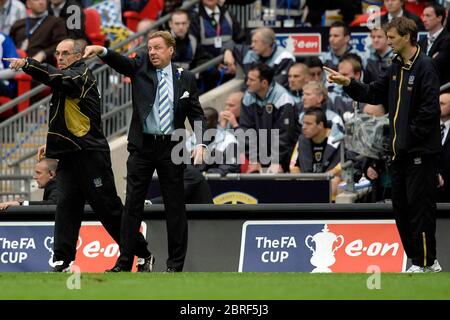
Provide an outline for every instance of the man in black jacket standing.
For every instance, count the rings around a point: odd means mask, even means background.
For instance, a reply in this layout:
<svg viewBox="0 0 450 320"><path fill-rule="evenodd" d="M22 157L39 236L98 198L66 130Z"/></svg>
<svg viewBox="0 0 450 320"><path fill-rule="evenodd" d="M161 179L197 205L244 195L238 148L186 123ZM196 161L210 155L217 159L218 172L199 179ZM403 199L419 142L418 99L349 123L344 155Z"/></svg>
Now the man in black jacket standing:
<svg viewBox="0 0 450 320"><path fill-rule="evenodd" d="M167 217L168 251L167 272L179 272L183 269L187 248L187 220L185 211L183 173L186 161L177 161L172 154L172 149L178 144L186 141L177 141L179 131L184 132L184 122L187 116L193 129L201 125L202 130L195 130L197 144L193 152L194 164L199 163L203 157L202 133L206 128L203 111L198 99L199 94L193 74L172 64L171 60L175 49L175 40L168 31L156 31L148 37L148 53L142 54L130 59L100 46L87 46L85 57L97 55L118 72L130 77L132 85L133 113L128 138L128 149L130 153L127 163L127 181L125 211L122 222L120 250L121 254L112 272L131 271L136 238L143 216L144 201L155 169L158 174Z"/></svg>
<svg viewBox="0 0 450 320"><path fill-rule="evenodd" d="M115 187L111 163L109 146L101 128L100 98L95 79L85 63L81 60L86 41L67 39L59 43L55 52L58 68L42 63L30 58L20 59L9 59L11 69L21 69L34 79L49 86L54 90L50 105L48 130L45 152L47 158L59 159L57 173L59 194L55 218L53 272L69 271L71 262L75 260L77 242L86 200L115 242L120 242L120 230L123 207ZM138 245L135 252L138 257L145 258L152 256L147 247L147 243L141 234L136 234ZM138 266L138 271L147 271L151 266L143 262L142 266Z"/></svg>
<svg viewBox="0 0 450 320"><path fill-rule="evenodd" d="M385 26L389 43L396 55L386 73L370 84L363 84L340 74L328 68L324 69L330 73L328 80L345 86L344 91L357 101L384 105L389 107L392 162L391 168L392 178L392 194L393 208L398 230L407 255L412 261L412 265L407 272L440 272L441 268L436 258L436 230L437 156L441 150L440 139L440 131L439 82L438 73L430 57L426 56L417 45L417 25L410 19L402 17L394 19Z"/></svg>

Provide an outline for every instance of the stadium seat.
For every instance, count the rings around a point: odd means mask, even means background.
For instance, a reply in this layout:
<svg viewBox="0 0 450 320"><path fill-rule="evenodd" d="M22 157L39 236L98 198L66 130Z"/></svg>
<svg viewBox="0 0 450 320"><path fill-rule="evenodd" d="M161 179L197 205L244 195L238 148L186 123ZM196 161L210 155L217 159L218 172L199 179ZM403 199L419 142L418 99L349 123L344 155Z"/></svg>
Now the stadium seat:
<svg viewBox="0 0 450 320"><path fill-rule="evenodd" d="M18 73L14 78L14 79L17 83L17 89L18 97L31 89L31 82L32 78L28 74L22 73ZM19 113L27 108L30 104L30 100L28 99L18 104L18 106L17 110Z"/></svg>
<svg viewBox="0 0 450 320"><path fill-rule="evenodd" d="M241 153L240 156L240 163L241 161L240 172L242 173L246 173L248 168L249 162L249 161L246 157L244 153Z"/></svg>
<svg viewBox="0 0 450 320"><path fill-rule="evenodd" d="M124 11L123 15L126 25L131 31L136 32L138 23L143 19L157 20L160 12L161 12L164 6L164 0L150 0L147 4L140 12L134 11Z"/></svg>
<svg viewBox="0 0 450 320"><path fill-rule="evenodd" d="M101 27L101 17L99 13L95 9L91 9L87 8L88 9L84 9L85 19L85 32L87 36L93 45L99 45L104 46L106 37L102 32Z"/></svg>
<svg viewBox="0 0 450 320"><path fill-rule="evenodd" d="M0 120L4 120L14 115L14 108L13 108L1 113L0 114ZM7 102L11 101L11 98L3 96L0 96L0 106L7 103Z"/></svg>
<svg viewBox="0 0 450 320"><path fill-rule="evenodd" d="M417 2L419 3L414 2L410 2L406 1L405 4L405 9L410 12L416 15L421 18L426 2Z"/></svg>

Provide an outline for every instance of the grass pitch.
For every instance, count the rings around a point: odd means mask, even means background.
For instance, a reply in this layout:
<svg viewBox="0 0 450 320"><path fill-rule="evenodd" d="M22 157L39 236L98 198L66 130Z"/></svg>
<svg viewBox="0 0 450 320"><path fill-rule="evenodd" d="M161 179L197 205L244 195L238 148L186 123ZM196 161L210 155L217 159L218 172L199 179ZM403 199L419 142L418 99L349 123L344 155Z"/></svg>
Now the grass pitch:
<svg viewBox="0 0 450 320"><path fill-rule="evenodd" d="M84 273L80 275L44 273L0 273L0 299L42 299L46 300L61 299L128 299L177 300L253 300L350 299L354 300L421 299L450 300L450 273L407 274L385 273L380 275L380 289L368 289L367 283L377 284L369 274L320 274L298 273L228 273L157 273L137 274L133 273L103 274ZM74 288L79 284L80 289L68 289L67 282Z"/></svg>

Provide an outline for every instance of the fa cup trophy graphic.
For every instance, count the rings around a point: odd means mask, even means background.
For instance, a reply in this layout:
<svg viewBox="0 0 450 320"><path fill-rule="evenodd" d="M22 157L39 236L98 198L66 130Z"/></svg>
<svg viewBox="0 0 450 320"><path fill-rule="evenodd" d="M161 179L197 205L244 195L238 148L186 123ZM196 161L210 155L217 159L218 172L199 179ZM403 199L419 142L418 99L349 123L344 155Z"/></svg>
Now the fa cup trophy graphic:
<svg viewBox="0 0 450 320"><path fill-rule="evenodd" d="M53 237L46 237L44 240L44 245L47 250L51 253L51 255L49 259L48 264L52 267L54 267L55 266L53 260L53 254L54 256L53 248L53 244L54 240Z"/></svg>
<svg viewBox="0 0 450 320"><path fill-rule="evenodd" d="M305 238L305 244L313 253L312 257L310 260L311 264L317 267L311 271L314 273L319 272L332 272L329 267L333 265L336 260L334 256L335 251L343 245L344 241L344 237L341 235L337 236L333 233L329 231L327 224L325 224L321 232L317 233L313 236L309 235ZM309 244L310 240L315 243L315 249ZM333 248L333 244L339 240L339 243Z"/></svg>

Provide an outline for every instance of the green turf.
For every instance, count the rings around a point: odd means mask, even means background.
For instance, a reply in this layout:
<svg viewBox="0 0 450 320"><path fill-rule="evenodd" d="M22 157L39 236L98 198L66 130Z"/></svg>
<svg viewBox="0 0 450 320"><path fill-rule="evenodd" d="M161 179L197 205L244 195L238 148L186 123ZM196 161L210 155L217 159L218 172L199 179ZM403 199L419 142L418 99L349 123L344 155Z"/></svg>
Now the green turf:
<svg viewBox="0 0 450 320"><path fill-rule="evenodd" d="M254 299L258 300L341 299L450 299L450 273L407 274L381 273L381 288L369 290L367 286L367 280L370 274L319 274L297 273L188 273L168 274L164 273L138 274L123 273L119 274L81 274L80 283L81 289L68 290L66 283L71 274L32 273L0 273L0 299L144 299L177 300L182 299L197 300L202 299L232 300Z"/></svg>

